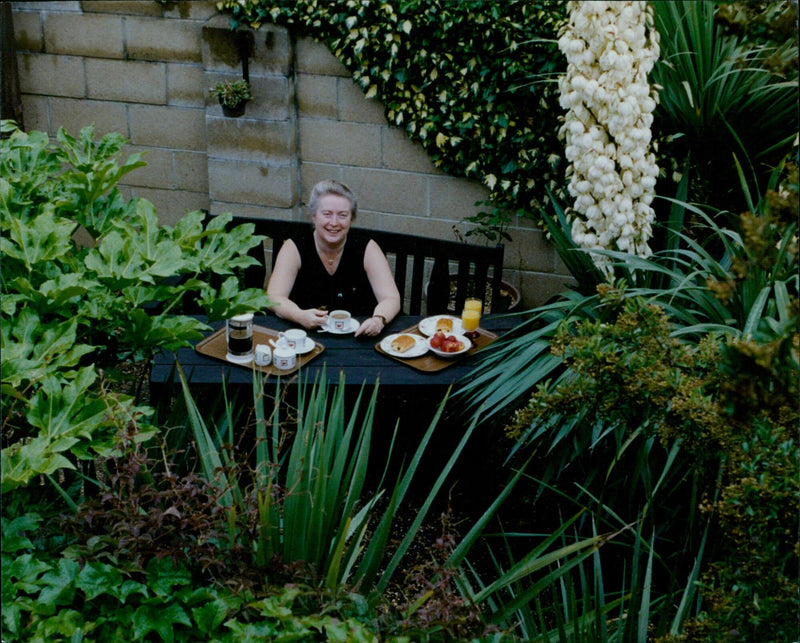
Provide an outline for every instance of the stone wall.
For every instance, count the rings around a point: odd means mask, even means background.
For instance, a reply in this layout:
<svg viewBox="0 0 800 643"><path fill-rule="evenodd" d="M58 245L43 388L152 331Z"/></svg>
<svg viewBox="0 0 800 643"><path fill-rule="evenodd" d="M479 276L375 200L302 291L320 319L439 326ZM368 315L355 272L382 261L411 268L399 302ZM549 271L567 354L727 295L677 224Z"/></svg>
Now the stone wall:
<svg viewBox="0 0 800 643"><path fill-rule="evenodd" d="M218 14L213 2L98 1L12 2L25 127L55 134L62 126L75 135L86 124L94 124L96 136L116 130L130 139L130 152L145 151L147 166L124 177L123 194L152 200L163 223L174 223L187 211L198 209L295 220L305 217L302 205L315 181L331 176L348 184L359 195L359 226L451 239L467 230L462 222L488 194L481 184L445 174L434 167L420 146L409 141L403 131L387 124L381 103L366 98L344 68L324 46L309 39L295 40L287 30L267 24L253 33L248 69L254 95L243 118L226 118L207 89L222 78L242 76L242 65L227 16ZM521 290L525 307L537 306L563 287L567 275L554 252L531 222L519 221L509 231L514 240L506 244L505 279Z"/></svg>

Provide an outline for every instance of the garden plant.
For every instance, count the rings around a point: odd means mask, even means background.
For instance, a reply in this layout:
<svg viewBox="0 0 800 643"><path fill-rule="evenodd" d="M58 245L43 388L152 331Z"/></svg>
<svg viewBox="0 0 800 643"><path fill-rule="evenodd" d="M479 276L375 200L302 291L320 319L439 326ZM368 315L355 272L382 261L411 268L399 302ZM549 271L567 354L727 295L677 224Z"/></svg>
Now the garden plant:
<svg viewBox="0 0 800 643"><path fill-rule="evenodd" d="M152 204L141 199L123 200L116 185L121 176L143 164L137 154L119 161L126 140L114 133L95 141L88 126L75 138L62 130L54 141L41 132L22 133L13 123L5 123L1 157L3 281L2 611L4 640L241 640L276 635L325 640L406 640L406 631L432 640L502 631L486 621L479 606L460 597L446 557L463 560L479 529L455 551L445 546L423 580L435 589L390 609L382 599L472 431L467 431L421 503L411 526L396 543L392 523L436 424L436 417L400 479L382 480L376 492L364 489L375 400L345 409L342 385L335 390L309 382L297 387L297 401L288 401L279 386L271 398L256 376L249 413L223 396L217 415L199 407L185 382L182 403L156 409L148 405L142 384L154 350L172 350L202 336L209 327L178 311L190 304L215 319L270 305L262 291L241 290L236 272L252 263L246 252L259 240L248 225L226 230L231 217L223 214L204 225L204 212L188 213L175 228L159 225ZM252 421L255 426L254 454L237 450L233 436ZM564 556L589 549L595 540L565 549ZM71 237L81 225L84 237Z"/></svg>
<svg viewBox="0 0 800 643"><path fill-rule="evenodd" d="M184 380L177 400L153 409L142 386L152 352L184 346L209 329L181 312L189 306L217 319L270 306L264 293L240 288L237 276L258 240L245 225L229 230L230 217L189 213L174 227L159 225L152 203L122 199L116 182L144 163L137 154L120 160L126 141L119 135L25 133L4 121L0 153L2 280L2 633L5 641L208 640L448 641L453 640L664 641L701 640L792 641L798 637L797 515L800 510L798 423L797 43L774 35L791 2L719 6L712 2L604 3L304 1L222 1L235 26L272 20L324 41L360 84L448 172L479 179L492 190L486 212L471 221L487 238L501 238L515 215L540 220L575 284L538 309L516 313L519 327L484 350L474 375L441 403L418 449L396 480L379 470L377 487L366 484L377 395L365 387L353 407L344 403L343 388L308 381L269 390L255 373L251 399L200 399ZM440 533L408 575L407 556L435 521L432 508L473 434L488 425L501 456L497 471L487 471L499 493L465 525L442 515ZM429 440L444 416L462 418L464 433L400 535L394 524ZM631 100L590 101L609 78L634 89ZM597 74L612 49L623 54L617 76ZM614 117L638 130L629 147L618 139ZM580 146L592 151L595 167L580 167ZM627 57L641 65L638 75L622 76ZM625 148L640 162L626 169Z"/></svg>

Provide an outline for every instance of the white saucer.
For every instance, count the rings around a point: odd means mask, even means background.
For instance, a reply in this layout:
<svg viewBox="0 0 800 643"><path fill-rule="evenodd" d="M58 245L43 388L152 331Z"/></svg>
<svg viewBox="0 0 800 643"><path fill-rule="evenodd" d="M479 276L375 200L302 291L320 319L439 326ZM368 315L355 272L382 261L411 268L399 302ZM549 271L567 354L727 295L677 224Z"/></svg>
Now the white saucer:
<svg viewBox="0 0 800 643"><path fill-rule="evenodd" d="M315 346L315 343L313 339L306 336L304 346L295 348L295 353L298 355L302 355L307 353L313 350Z"/></svg>
<svg viewBox="0 0 800 643"><path fill-rule="evenodd" d="M347 334L355 332L360 326L359 322L355 318L350 318L348 326L341 330L334 329L332 326L323 326L321 330L333 334Z"/></svg>
<svg viewBox="0 0 800 643"><path fill-rule="evenodd" d="M401 358L411 358L418 357L424 354L428 351L429 347L426 339L409 333L396 333L386 337L380 342L380 346L383 351L390 355ZM391 342L401 334L405 334L413 337L415 341L415 345L406 351L401 353L391 348Z"/></svg>
<svg viewBox="0 0 800 643"><path fill-rule="evenodd" d="M226 360L232 362L239 364L246 364L252 362L254 358L253 352L247 355L240 356L236 356L230 353L226 353Z"/></svg>
<svg viewBox="0 0 800 643"><path fill-rule="evenodd" d="M437 320L441 318L447 318L453 320L453 328L450 334L458 335L463 333L462 323L460 318L450 315L435 315L437 316L428 317L421 320L418 325L419 330L425 335L430 336L435 335Z"/></svg>

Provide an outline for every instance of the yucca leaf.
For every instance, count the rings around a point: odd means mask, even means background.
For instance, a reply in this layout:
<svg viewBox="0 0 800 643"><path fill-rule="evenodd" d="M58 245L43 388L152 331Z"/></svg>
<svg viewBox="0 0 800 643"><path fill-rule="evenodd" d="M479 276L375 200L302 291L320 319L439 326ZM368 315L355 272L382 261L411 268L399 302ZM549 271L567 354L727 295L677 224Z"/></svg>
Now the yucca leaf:
<svg viewBox="0 0 800 643"><path fill-rule="evenodd" d="M232 507L233 499L228 482L223 476L222 480L218 474L222 472L222 461L201 414L192 396L186 379L181 366L176 359L176 365L180 379L189 422L194 435L203 471L207 481L216 486L220 491L220 502L226 507Z"/></svg>

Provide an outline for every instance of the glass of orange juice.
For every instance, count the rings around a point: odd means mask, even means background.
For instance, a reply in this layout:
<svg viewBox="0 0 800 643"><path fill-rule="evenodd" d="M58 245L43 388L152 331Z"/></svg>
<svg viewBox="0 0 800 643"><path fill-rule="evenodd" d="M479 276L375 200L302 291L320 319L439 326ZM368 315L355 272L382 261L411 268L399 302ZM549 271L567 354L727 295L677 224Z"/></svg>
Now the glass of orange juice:
<svg viewBox="0 0 800 643"><path fill-rule="evenodd" d="M482 308L482 303L480 299L474 298L466 298L461 320L465 336L471 340L473 347L477 345L475 341L478 335L478 331Z"/></svg>

